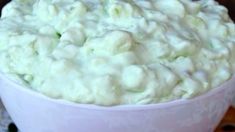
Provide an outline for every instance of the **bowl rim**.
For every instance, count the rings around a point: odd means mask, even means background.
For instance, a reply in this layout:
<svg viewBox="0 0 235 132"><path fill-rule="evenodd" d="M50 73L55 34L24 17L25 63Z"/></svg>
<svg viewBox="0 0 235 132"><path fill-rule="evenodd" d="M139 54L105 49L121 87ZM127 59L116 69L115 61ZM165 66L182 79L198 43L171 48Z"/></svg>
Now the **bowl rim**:
<svg viewBox="0 0 235 132"><path fill-rule="evenodd" d="M60 99L52 98L23 85L11 79L1 72L0 73L0 80L1 80L18 90L21 91L30 96L33 96L37 98L43 99L52 103L55 103L59 105L64 105L68 107L80 108L87 109L95 110L110 111L126 111L154 109L163 109L175 106L190 104L199 101L217 94L220 93L226 89L227 89L226 85L228 85L232 83L235 83L235 75L231 76L228 80L224 82L215 88L211 89L208 91L198 96L188 99L179 99L167 102L164 102L152 104L125 104L110 106L105 106L93 104L82 104L70 101L68 101L64 99ZM1 96L1 91L0 94Z"/></svg>

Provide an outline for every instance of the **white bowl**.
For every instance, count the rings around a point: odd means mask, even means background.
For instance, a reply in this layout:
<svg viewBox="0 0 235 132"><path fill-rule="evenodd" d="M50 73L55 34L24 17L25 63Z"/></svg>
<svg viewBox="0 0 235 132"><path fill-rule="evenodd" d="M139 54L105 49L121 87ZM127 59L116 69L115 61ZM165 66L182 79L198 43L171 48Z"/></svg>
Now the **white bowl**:
<svg viewBox="0 0 235 132"><path fill-rule="evenodd" d="M8 79L4 75L0 75L0 94L3 102L7 110L15 123L22 132L212 132L218 124L230 105L235 92L235 77L234 77L219 87L212 90L205 94L190 100L178 100L166 103L143 105L124 105L109 107L105 107L93 105L79 104L61 100L52 99L27 88L23 87L16 83Z"/></svg>

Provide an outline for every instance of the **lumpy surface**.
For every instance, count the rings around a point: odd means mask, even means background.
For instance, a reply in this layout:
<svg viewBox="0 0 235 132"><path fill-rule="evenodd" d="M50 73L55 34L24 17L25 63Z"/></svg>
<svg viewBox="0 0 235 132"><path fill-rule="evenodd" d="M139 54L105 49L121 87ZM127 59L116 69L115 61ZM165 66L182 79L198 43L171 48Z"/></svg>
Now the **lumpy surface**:
<svg viewBox="0 0 235 132"><path fill-rule="evenodd" d="M178 99L188 99L202 94L228 80L234 74L235 54L235 26L227 14L227 10L212 0L194 2L187 0L13 0L3 8L0 23L0 67L1 71L18 82L34 90L53 98L58 98L84 104L110 105L129 104L146 104L171 101Z"/></svg>

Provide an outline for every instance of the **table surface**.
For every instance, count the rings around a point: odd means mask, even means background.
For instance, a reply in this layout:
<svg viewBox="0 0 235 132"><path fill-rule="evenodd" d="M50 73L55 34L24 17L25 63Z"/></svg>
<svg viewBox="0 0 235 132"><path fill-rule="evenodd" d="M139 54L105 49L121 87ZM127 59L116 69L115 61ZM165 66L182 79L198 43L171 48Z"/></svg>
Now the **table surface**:
<svg viewBox="0 0 235 132"><path fill-rule="evenodd" d="M219 125L218 126L216 130L214 131L217 132L235 132L235 108L233 108L231 107L226 114ZM231 129L230 131L226 130L228 131L223 130L223 129L226 125L232 127L229 129Z"/></svg>

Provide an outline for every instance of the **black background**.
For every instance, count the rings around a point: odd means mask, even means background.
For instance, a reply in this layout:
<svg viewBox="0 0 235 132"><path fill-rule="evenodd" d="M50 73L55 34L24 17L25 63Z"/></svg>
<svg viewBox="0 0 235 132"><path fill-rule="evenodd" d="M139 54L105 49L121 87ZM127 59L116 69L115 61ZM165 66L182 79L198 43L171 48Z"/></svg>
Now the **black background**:
<svg viewBox="0 0 235 132"><path fill-rule="evenodd" d="M1 10L3 6L11 0L0 0L0 8ZM0 14L1 16L1 12Z"/></svg>

